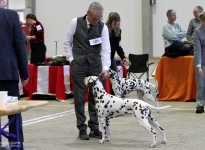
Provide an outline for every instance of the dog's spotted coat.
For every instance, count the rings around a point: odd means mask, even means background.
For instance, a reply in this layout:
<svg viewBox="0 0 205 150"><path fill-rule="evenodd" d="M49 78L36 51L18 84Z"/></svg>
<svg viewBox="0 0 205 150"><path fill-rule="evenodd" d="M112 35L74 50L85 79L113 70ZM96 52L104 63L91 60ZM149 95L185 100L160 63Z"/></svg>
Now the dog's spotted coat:
<svg viewBox="0 0 205 150"><path fill-rule="evenodd" d="M112 88L115 95L115 96L120 97L122 97L122 95L130 93L132 91L133 91L137 90L137 94L138 98L145 101L143 97L144 93L146 95L147 99L148 99L156 103L157 107L158 106L158 102L153 96L150 87L150 83L142 79L134 79L120 78L116 72L110 69L108 69L108 75L110 79L112 84Z"/></svg>
<svg viewBox="0 0 205 150"><path fill-rule="evenodd" d="M101 82L97 79L99 78L95 76L85 77L85 84L91 88L92 88L93 94L95 98L95 105L96 111L98 115L100 124L101 124L103 130L102 133L102 138L99 142L99 143L103 143L110 140L110 132L109 123L110 125L109 119L112 118L116 117L121 116L131 111L132 111L135 117L138 121L142 127L143 127L151 134L153 139L153 144L152 142L151 147L155 147L156 145L156 133L154 129L150 126L150 124L157 128L161 133L163 139L161 143L166 143L166 138L164 129L160 126L152 115L151 110L148 108L158 109L162 109L167 108L172 106L170 106L158 107L158 108L151 105L143 101L136 99L132 99L120 98L106 93Z"/></svg>

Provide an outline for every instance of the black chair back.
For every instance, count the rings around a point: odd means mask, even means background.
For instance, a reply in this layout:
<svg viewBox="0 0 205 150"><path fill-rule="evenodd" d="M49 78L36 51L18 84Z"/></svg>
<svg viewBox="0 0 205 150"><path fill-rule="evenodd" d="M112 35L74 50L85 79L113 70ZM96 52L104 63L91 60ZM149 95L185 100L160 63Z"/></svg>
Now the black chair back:
<svg viewBox="0 0 205 150"><path fill-rule="evenodd" d="M147 54L143 54L137 55L133 54L129 54L129 67L128 71L134 73L140 73L148 71L149 67L148 69L147 63L149 58L149 55Z"/></svg>

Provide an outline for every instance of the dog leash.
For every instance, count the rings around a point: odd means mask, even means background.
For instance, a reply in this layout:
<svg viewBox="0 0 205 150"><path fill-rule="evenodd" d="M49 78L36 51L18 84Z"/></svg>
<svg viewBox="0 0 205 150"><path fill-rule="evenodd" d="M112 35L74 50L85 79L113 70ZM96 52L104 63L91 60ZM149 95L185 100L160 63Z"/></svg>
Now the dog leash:
<svg viewBox="0 0 205 150"><path fill-rule="evenodd" d="M92 87L97 81L97 79L98 81L101 76L102 75L100 75L99 75L96 80L95 80L91 83L88 84L88 87ZM90 77L89 82L91 79Z"/></svg>

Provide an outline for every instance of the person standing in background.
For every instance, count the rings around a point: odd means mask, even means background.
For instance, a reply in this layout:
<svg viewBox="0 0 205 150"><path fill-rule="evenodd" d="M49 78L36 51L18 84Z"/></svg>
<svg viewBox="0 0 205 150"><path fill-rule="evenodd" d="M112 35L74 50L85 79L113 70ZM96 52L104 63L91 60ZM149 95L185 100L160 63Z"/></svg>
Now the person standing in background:
<svg viewBox="0 0 205 150"><path fill-rule="evenodd" d="M28 62L26 53L26 49L24 37L22 30L17 12L8 9L4 9L5 4L4 0L0 0L0 55L0 91L8 91L8 96L14 96L19 98L17 99L20 99L19 94L19 87L18 85L19 81L19 77L23 85L25 85L28 81L29 76L28 71ZM17 131L18 130L19 134L19 140L18 142L16 138L10 136L8 137L10 148L11 150L15 150L19 147L22 150L24 149L23 145L24 139L23 135L22 118L21 113L14 115L9 115L8 118L10 122L13 118L14 119L9 126L9 132L15 135L16 135ZM18 126L18 129L15 127Z"/></svg>
<svg viewBox="0 0 205 150"><path fill-rule="evenodd" d="M111 51L111 64L110 69L116 72L117 72L116 65L115 55L116 51L117 53L120 57L123 64L128 65L129 63L124 54L125 54L122 47L121 46L121 34L122 32L120 26L120 20L121 22L120 15L116 12L111 12L108 17L106 24L108 28L109 34L110 43ZM114 95L113 89L111 84L110 90L112 95Z"/></svg>
<svg viewBox="0 0 205 150"><path fill-rule="evenodd" d="M44 29L42 24L37 20L36 16L32 14L28 14L26 17L26 23L30 25L31 25L31 27L30 36L27 36L27 38L30 42L31 51L31 55L30 62L31 64L40 63L44 62L46 57L46 47L44 43Z"/></svg>
<svg viewBox="0 0 205 150"><path fill-rule="evenodd" d="M188 41L193 41L193 35L194 31L201 23L200 19L199 18L199 14L203 12L203 8L200 6L196 6L193 11L193 13L195 17L196 18L191 19L188 27L186 37Z"/></svg>
<svg viewBox="0 0 205 150"><path fill-rule="evenodd" d="M205 96L205 79L204 75L205 71L205 12L199 15L199 19L201 20L202 24L201 24L195 29L193 38L194 52L194 62L195 70L197 85L197 89L196 100L198 104L196 108L196 113L202 113L204 112Z"/></svg>
<svg viewBox="0 0 205 150"><path fill-rule="evenodd" d="M79 138L82 140L89 140L92 136L101 139L103 134L99 130L99 125L97 113L95 107L95 101L93 93L91 87L89 90L88 99L88 110L90 119L88 122L88 126L90 129L90 135L87 134L87 126L85 123L86 119L85 112L85 101L86 87L84 81L84 77L91 76L99 76L104 79L107 75L107 71L110 65L110 46L108 30L107 26L101 21L103 14L103 8L101 4L97 2L92 2L89 7L86 15L82 17L74 18L71 22L66 34L66 39L64 44L64 48L66 53L66 58L71 64L73 84L74 86L74 97L75 109L77 121L77 127L79 131Z"/></svg>
<svg viewBox="0 0 205 150"><path fill-rule="evenodd" d="M164 41L164 45L165 51L169 49L175 40L176 41L182 42L182 40L186 35L186 33L181 27L178 23L175 23L177 17L176 16L176 11L172 9L171 9L169 10L168 10L166 14L168 19L167 23L163 26L162 36Z"/></svg>
<svg viewBox="0 0 205 150"><path fill-rule="evenodd" d="M122 61L125 65L128 65L129 63L124 54L125 54L121 46L121 34L122 32L120 26L120 20L121 22L120 15L116 12L111 12L108 17L108 19L106 23L107 26L109 31L109 35L111 51L111 64L110 68L114 71L116 71L116 62L114 56L115 58L115 54L117 51L117 53L120 57Z"/></svg>

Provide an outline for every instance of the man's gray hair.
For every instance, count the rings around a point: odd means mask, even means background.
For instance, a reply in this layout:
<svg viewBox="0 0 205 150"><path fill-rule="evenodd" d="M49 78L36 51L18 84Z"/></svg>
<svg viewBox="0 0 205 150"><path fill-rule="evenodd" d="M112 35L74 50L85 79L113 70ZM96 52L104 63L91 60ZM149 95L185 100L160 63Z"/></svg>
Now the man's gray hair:
<svg viewBox="0 0 205 150"><path fill-rule="evenodd" d="M88 9L90 11L94 9L94 10L98 11L103 12L104 9L103 8L101 4L97 2L95 2L95 1L91 3Z"/></svg>
<svg viewBox="0 0 205 150"><path fill-rule="evenodd" d="M171 14L176 13L176 11L172 9L169 9L166 14L168 16L166 17L173 15Z"/></svg>
<svg viewBox="0 0 205 150"><path fill-rule="evenodd" d="M203 8L200 6L196 6L199 11L203 12Z"/></svg>

